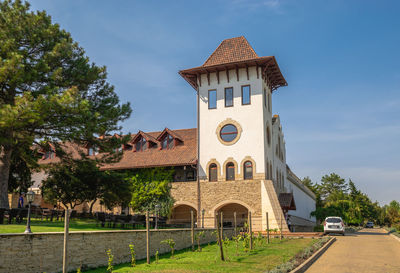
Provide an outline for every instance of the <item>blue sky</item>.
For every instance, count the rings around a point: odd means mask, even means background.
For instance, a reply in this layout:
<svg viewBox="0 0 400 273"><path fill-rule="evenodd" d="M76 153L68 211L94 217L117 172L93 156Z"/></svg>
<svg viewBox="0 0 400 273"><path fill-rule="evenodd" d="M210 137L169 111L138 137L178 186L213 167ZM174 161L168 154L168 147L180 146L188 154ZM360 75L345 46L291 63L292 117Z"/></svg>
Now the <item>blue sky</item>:
<svg viewBox="0 0 400 273"><path fill-rule="evenodd" d="M350 178L374 200L384 204L400 197L400 63L400 19L398 15L400 1L335 1L266 0L262 1L243 0L223 1L161 1L33 0L32 9L45 10L84 47L88 55L97 65L107 65L110 81L123 102L130 101L133 109L132 117L124 123L124 132L163 130L164 126L173 129L196 127L196 116L195 92L178 74L178 70L201 65L223 39L244 35L260 56L275 55L289 86L276 91L273 96L273 112L280 115L286 139L288 163L299 177L309 176L315 181L319 181L322 175L335 172L346 178Z"/></svg>

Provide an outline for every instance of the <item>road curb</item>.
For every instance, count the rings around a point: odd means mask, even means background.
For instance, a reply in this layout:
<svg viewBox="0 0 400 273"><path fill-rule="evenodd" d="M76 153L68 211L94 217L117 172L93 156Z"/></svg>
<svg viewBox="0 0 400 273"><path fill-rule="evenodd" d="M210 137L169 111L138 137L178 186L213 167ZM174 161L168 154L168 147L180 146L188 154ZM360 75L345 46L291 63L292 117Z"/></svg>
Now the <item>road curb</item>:
<svg viewBox="0 0 400 273"><path fill-rule="evenodd" d="M310 257L305 261L293 270L289 272L291 273L302 273L306 271L324 252L337 240L335 239L337 238L333 237L322 247Z"/></svg>
<svg viewBox="0 0 400 273"><path fill-rule="evenodd" d="M400 237L397 236L393 234L389 234L389 235L400 242Z"/></svg>

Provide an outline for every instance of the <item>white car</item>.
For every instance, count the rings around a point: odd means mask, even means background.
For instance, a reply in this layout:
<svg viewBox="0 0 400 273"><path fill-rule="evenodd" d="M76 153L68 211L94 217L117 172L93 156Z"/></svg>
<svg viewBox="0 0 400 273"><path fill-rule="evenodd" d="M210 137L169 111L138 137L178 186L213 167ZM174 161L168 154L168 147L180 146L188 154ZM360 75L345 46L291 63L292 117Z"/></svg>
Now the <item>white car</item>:
<svg viewBox="0 0 400 273"><path fill-rule="evenodd" d="M327 217L324 222L324 234L333 233L338 233L343 235L344 237L345 233L345 226L343 220L342 221L341 217Z"/></svg>

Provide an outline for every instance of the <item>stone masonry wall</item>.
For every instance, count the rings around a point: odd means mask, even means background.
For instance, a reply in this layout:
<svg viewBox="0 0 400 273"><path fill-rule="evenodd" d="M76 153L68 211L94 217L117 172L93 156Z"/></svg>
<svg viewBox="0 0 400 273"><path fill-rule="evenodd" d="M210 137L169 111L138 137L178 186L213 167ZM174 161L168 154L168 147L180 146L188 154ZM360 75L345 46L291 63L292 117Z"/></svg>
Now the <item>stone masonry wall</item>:
<svg viewBox="0 0 400 273"><path fill-rule="evenodd" d="M52 233L35 233L30 235L24 234L0 234L0 273L29 272L45 272L49 273L62 271L63 235L62 231ZM107 262L106 250L111 249L114 256L114 264L117 264L130 261L129 244L134 243L137 259L142 259L146 257L146 232L142 230L137 231L101 231L71 232L69 238L68 249L69 271L75 271L80 266L84 269L105 266ZM152 257L157 250L161 253L169 252L169 246L159 243L163 240L171 238L176 242L176 250L191 247L191 229L175 229L173 230L150 230L150 250ZM201 243L206 243L215 241L216 237L212 233L215 229L204 229L206 237L202 238ZM224 236L231 237L233 234L233 229L225 229ZM195 233L199 231L196 228Z"/></svg>

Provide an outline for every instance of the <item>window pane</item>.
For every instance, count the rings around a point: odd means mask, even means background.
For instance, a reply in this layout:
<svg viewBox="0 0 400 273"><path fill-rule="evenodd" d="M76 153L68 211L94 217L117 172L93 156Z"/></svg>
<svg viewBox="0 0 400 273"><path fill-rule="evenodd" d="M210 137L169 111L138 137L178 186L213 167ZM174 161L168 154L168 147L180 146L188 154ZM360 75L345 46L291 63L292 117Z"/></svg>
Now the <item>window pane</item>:
<svg viewBox="0 0 400 273"><path fill-rule="evenodd" d="M228 163L226 169L226 180L234 180L235 178L235 168L233 164L234 163Z"/></svg>
<svg viewBox="0 0 400 273"><path fill-rule="evenodd" d="M243 105L250 104L250 86L242 86L242 103Z"/></svg>
<svg viewBox="0 0 400 273"><path fill-rule="evenodd" d="M253 174L252 163L249 161L248 161L244 163L244 179L252 179Z"/></svg>
<svg viewBox="0 0 400 273"><path fill-rule="evenodd" d="M144 138L141 142L141 147L143 151L146 150L147 146L146 144L146 140Z"/></svg>
<svg viewBox="0 0 400 273"><path fill-rule="evenodd" d="M168 149L174 148L173 147L173 138L170 136L168 136Z"/></svg>
<svg viewBox="0 0 400 273"><path fill-rule="evenodd" d="M233 106L233 88L225 88L225 105L226 107L231 106Z"/></svg>
<svg viewBox="0 0 400 273"><path fill-rule="evenodd" d="M167 138L164 138L163 142L162 140L162 149L166 149L167 147Z"/></svg>
<svg viewBox="0 0 400 273"><path fill-rule="evenodd" d="M220 134L221 139L227 142L231 142L232 141L237 137L238 133L237 129L234 125L230 124L229 124L227 125L226 125L221 129Z"/></svg>
<svg viewBox="0 0 400 273"><path fill-rule="evenodd" d="M209 90L208 107L210 109L216 109L216 104L217 100L216 95L217 94L216 90Z"/></svg>
<svg viewBox="0 0 400 273"><path fill-rule="evenodd" d="M217 181L217 168L216 164L211 164L209 168L209 177L210 175L209 180L212 181Z"/></svg>

